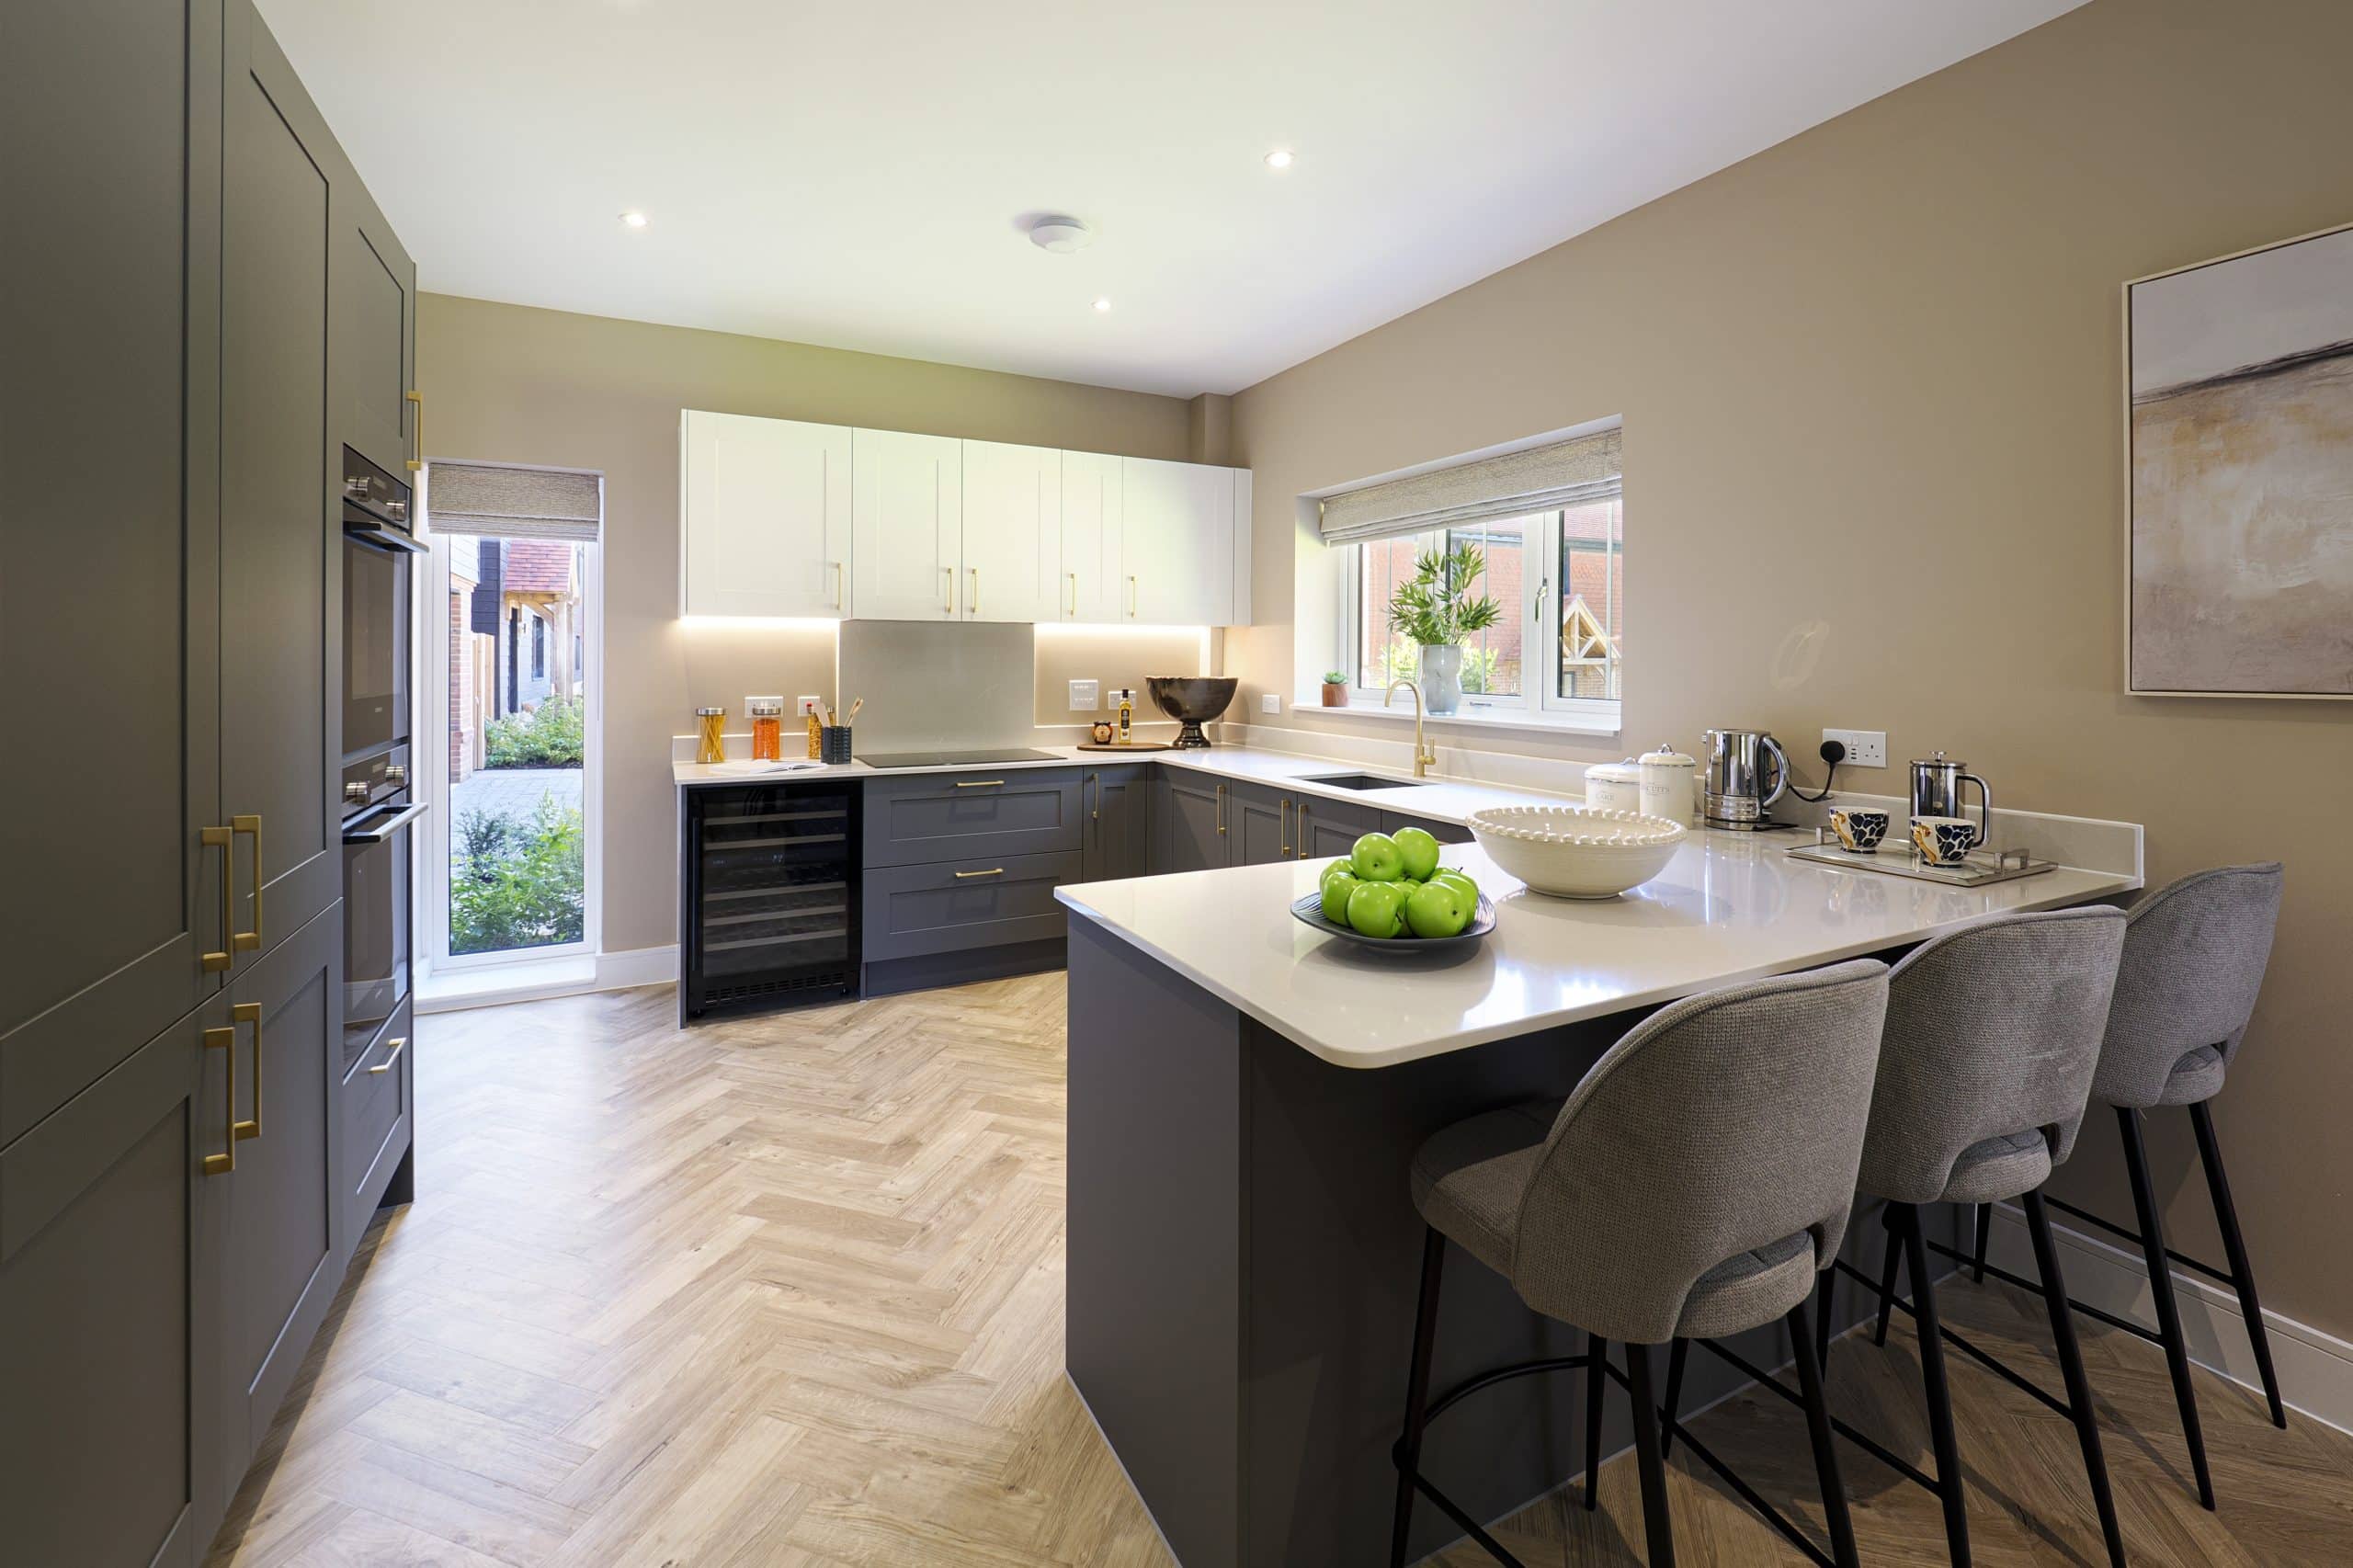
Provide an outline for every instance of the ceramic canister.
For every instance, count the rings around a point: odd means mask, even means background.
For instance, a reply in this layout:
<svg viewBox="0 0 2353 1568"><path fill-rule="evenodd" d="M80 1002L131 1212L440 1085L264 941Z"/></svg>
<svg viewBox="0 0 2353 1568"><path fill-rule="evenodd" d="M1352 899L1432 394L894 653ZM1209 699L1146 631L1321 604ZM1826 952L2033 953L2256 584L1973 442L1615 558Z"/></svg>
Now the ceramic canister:
<svg viewBox="0 0 2353 1568"><path fill-rule="evenodd" d="M1591 809L1635 812L1643 812L1642 769L1631 758L1620 762L1598 765L1586 768L1585 776L1586 804Z"/></svg>
<svg viewBox="0 0 2353 1568"><path fill-rule="evenodd" d="M1642 756L1638 764L1640 809L1643 813L1680 824L1689 824L1696 811L1697 766L1694 757L1664 745Z"/></svg>

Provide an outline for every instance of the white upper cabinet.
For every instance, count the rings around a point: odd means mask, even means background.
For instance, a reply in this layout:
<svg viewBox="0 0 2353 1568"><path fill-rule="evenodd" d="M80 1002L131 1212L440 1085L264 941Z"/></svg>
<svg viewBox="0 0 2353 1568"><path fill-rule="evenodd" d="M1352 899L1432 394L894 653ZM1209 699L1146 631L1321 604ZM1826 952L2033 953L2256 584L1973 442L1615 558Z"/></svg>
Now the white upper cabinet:
<svg viewBox="0 0 2353 1568"><path fill-rule="evenodd" d="M966 600L962 567L962 443L955 438L862 429L853 433L853 512L852 616L870 619L942 620L962 619Z"/></svg>
<svg viewBox="0 0 2353 1568"><path fill-rule="evenodd" d="M1245 625L1253 624L1252 574L1253 555L1252 474L1248 469L1233 469L1227 471L1231 477L1233 499L1232 605L1226 624Z"/></svg>
<svg viewBox="0 0 2353 1568"><path fill-rule="evenodd" d="M1083 623L1111 623L1124 619L1120 556L1122 489L1120 458L1106 454L1064 451L1061 466L1060 574L1054 616L1040 618Z"/></svg>
<svg viewBox="0 0 2353 1568"><path fill-rule="evenodd" d="M1231 470L1221 467L1132 458L1122 458L1119 619L1142 624L1230 624L1234 619L1234 490Z"/></svg>
<svg viewBox="0 0 2353 1568"><path fill-rule="evenodd" d="M684 411L681 425L681 614L827 618L847 614L851 601L852 432L841 427L698 411Z"/></svg>
<svg viewBox="0 0 2353 1568"><path fill-rule="evenodd" d="M967 440L962 445L961 619L1028 623L1058 619L1064 597L1058 595L1061 552L1062 473L1063 454L1051 449Z"/></svg>

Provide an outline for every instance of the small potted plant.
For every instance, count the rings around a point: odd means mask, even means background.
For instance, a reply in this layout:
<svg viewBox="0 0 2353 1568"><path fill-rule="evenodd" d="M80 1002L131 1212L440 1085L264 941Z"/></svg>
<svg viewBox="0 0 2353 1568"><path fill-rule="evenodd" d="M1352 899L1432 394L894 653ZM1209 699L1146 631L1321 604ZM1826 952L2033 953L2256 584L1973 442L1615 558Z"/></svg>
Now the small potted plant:
<svg viewBox="0 0 2353 1568"><path fill-rule="evenodd" d="M1483 555L1475 546L1465 544L1451 551L1425 553L1418 558L1415 574L1394 588L1389 608L1389 626L1419 645L1420 686L1427 712L1451 715L1461 706L1462 641L1471 634L1495 626L1502 617L1498 603L1489 596L1472 596L1471 587L1483 576Z"/></svg>
<svg viewBox="0 0 2353 1568"><path fill-rule="evenodd" d="M1325 671L1323 676L1321 693L1322 706L1328 708L1342 708L1347 706L1348 691L1345 672L1337 670Z"/></svg>

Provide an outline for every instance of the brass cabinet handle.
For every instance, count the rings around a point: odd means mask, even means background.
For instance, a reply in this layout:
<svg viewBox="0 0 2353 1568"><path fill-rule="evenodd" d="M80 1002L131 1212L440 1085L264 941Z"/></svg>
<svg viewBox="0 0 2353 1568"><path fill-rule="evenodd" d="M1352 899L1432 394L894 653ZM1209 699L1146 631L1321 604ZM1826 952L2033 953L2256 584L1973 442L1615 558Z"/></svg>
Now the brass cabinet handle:
<svg viewBox="0 0 2353 1568"><path fill-rule="evenodd" d="M1279 853L1287 858L1290 856L1290 830L1291 802L1286 797L1280 800L1279 818L1281 824L1282 842Z"/></svg>
<svg viewBox="0 0 2353 1568"><path fill-rule="evenodd" d="M1128 612L1129 618L1133 619L1137 617L1140 601L1137 575L1131 574L1128 577L1130 603Z"/></svg>
<svg viewBox="0 0 2353 1568"><path fill-rule="evenodd" d="M224 1128L224 1152L203 1156L202 1170L206 1176L233 1172L235 1167L234 1147L238 1138L235 1114L234 1028L207 1028L201 1036L205 1050L220 1049L224 1051L227 1074Z"/></svg>
<svg viewBox="0 0 2353 1568"><path fill-rule="evenodd" d="M953 787L958 788L1003 787L1004 779L985 779L982 780L955 780Z"/></svg>
<svg viewBox="0 0 2353 1568"><path fill-rule="evenodd" d="M407 459L405 465L409 472L420 472L423 467L422 411L424 400L421 392L411 390L404 393L405 400L415 407L412 424L415 454Z"/></svg>
<svg viewBox="0 0 2353 1568"><path fill-rule="evenodd" d="M201 956L201 969L207 972L216 972L230 968L233 961L231 948L233 924L233 833L228 826L208 826L200 829L200 844L205 847L219 847L222 851L222 911L221 939L223 945L221 950L204 952Z"/></svg>
<svg viewBox="0 0 2353 1568"><path fill-rule="evenodd" d="M1069 585L1069 614L1074 618L1078 608L1078 596L1077 574L1074 573L1067 574Z"/></svg>
<svg viewBox="0 0 2353 1568"><path fill-rule="evenodd" d="M372 1075L381 1075L392 1072L408 1041L406 1036L390 1040L390 1049L382 1062L369 1068L368 1073Z"/></svg>
<svg viewBox="0 0 2353 1568"><path fill-rule="evenodd" d="M1090 820L1099 820L1099 810L1102 795L1102 786L1099 773L1089 773L1088 778L1095 789L1095 804L1090 810Z"/></svg>
<svg viewBox="0 0 2353 1568"><path fill-rule="evenodd" d="M232 937L232 947L238 951L256 950L262 947L263 912L263 852L261 834L262 818L256 814L240 814L232 818L232 834L250 835L252 838L253 904L254 926L252 931L237 932Z"/></svg>
<svg viewBox="0 0 2353 1568"><path fill-rule="evenodd" d="M1217 831L1220 835L1226 835L1225 810L1226 786L1222 784L1215 786Z"/></svg>
<svg viewBox="0 0 2353 1568"><path fill-rule="evenodd" d="M942 571L946 585L944 598L943 613L953 615L956 609L955 596L956 587L955 570L952 566L942 566Z"/></svg>
<svg viewBox="0 0 2353 1568"><path fill-rule="evenodd" d="M953 871L954 877L960 880L1004 875L1005 868L999 867L983 869Z"/></svg>
<svg viewBox="0 0 2353 1568"><path fill-rule="evenodd" d="M833 572L834 588L834 607L837 609L844 608L844 575L843 563L839 561L835 561L830 563Z"/></svg>
<svg viewBox="0 0 2353 1568"><path fill-rule="evenodd" d="M233 1117L234 1100L233 1088L231 1096L232 1142L259 1138L262 1131L262 1025L263 1008L260 1003L235 1004L232 1009L232 1034L236 1024L250 1023L253 1028L253 1117L240 1121Z"/></svg>
<svg viewBox="0 0 2353 1568"><path fill-rule="evenodd" d="M1309 858L1308 837L1305 825L1308 813L1308 801L1302 800L1297 806L1297 827L1298 847L1296 853L1297 858L1304 859Z"/></svg>
<svg viewBox="0 0 2353 1568"><path fill-rule="evenodd" d="M977 617L979 612L978 571L976 567L967 568L970 574L968 599L965 608L966 615Z"/></svg>

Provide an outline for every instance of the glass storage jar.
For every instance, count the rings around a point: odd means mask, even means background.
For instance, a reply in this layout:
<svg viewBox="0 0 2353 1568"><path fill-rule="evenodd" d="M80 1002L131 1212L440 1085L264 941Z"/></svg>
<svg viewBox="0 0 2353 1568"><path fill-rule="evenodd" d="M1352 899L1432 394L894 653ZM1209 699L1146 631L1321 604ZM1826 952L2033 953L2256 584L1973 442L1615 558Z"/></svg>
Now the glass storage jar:
<svg viewBox="0 0 2353 1568"><path fill-rule="evenodd" d="M705 707L695 710L698 722L698 742L697 763L710 765L724 761L724 724L726 710L722 707Z"/></svg>

